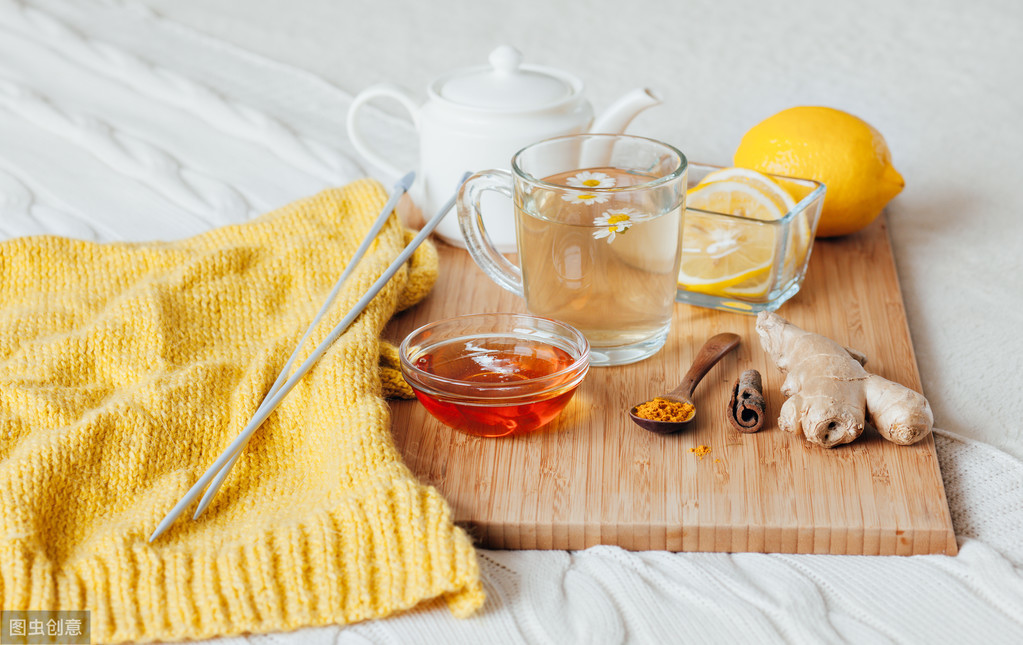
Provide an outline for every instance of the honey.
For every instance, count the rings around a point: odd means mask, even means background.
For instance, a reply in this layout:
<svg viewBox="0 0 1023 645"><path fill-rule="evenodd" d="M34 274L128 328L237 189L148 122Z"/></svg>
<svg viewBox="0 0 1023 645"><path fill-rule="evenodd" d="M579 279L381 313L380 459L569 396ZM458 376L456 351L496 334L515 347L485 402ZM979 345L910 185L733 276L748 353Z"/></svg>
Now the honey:
<svg viewBox="0 0 1023 645"><path fill-rule="evenodd" d="M531 432L551 422L562 410L572 397L580 380L578 372L567 369L577 361L564 349L537 339L502 335L454 339L433 345L426 351L412 357L411 363L421 371L445 383L443 393L413 385L417 398L432 415L447 425L474 435L488 437L501 437Z"/></svg>

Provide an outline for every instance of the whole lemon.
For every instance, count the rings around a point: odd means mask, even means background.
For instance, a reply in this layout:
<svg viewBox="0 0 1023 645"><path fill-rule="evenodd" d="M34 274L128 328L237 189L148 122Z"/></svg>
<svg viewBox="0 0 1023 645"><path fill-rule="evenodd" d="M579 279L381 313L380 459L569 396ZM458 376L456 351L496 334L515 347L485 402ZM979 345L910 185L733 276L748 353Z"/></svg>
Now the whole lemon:
<svg viewBox="0 0 1023 645"><path fill-rule="evenodd" d="M734 164L768 173L814 179L826 184L826 194L816 236L821 237L839 236L857 231L867 226L878 216L884 207L904 186L904 178L892 167L890 150L882 135L862 119L843 111L827 107L801 106L782 111L757 124L744 135L734 156Z"/></svg>

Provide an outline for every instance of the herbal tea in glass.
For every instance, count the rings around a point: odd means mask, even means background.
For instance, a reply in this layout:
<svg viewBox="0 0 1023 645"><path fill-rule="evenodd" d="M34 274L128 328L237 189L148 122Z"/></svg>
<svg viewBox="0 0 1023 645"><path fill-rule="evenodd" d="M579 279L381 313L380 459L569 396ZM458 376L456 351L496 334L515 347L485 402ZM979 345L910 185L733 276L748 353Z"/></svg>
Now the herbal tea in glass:
<svg viewBox="0 0 1023 645"><path fill-rule="evenodd" d="M512 159L512 174L501 171L478 173L468 180L459 198L459 218L469 250L480 267L500 285L524 297L530 312L566 322L580 330L591 344L591 365L620 365L650 357L664 345L671 324L680 258L686 170L685 157L671 146L648 139L619 135L578 135L547 140L523 149ZM519 268L498 254L478 224L479 198L484 190L506 191L510 177L513 188Z"/></svg>
<svg viewBox="0 0 1023 645"><path fill-rule="evenodd" d="M678 203L657 203L656 194L639 192L571 193L536 189L518 200L516 221L525 296L530 312L564 321L580 330L588 338L593 352L643 342L667 333L673 309L680 242L681 209ZM571 186L591 182L623 189L656 179L648 175L605 167L556 174L545 178L544 183Z"/></svg>

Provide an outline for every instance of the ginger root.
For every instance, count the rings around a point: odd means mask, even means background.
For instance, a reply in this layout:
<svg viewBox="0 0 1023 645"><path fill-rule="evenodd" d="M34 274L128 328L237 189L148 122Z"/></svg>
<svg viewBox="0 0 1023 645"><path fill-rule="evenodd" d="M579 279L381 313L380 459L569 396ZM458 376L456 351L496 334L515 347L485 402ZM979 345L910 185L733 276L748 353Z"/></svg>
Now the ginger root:
<svg viewBox="0 0 1023 645"><path fill-rule="evenodd" d="M863 367L865 356L843 347L829 338L803 330L771 312L761 312L757 318L756 326L763 348L786 377L781 392L788 397L780 410L779 425L785 431L796 432L801 428L806 439L813 443L829 448L853 441L862 434L866 417L883 437L897 444L910 445L930 434L934 419L928 402L922 395L899 384L869 373Z"/></svg>

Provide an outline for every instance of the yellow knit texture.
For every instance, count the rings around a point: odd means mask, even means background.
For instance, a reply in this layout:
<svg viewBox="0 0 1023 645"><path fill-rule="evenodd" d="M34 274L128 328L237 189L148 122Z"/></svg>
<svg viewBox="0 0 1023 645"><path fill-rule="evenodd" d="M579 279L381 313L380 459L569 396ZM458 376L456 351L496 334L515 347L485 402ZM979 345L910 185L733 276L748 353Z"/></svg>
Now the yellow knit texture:
<svg viewBox="0 0 1023 645"><path fill-rule="evenodd" d="M443 596L456 615L468 615L484 602L476 555L466 534L452 523L450 509L435 489L417 483L391 442L385 394L410 394L396 369L394 349L378 339L392 313L424 298L437 276L436 252L425 244L258 430L208 511L197 523L183 517L152 545L146 539L158 522L247 423L387 198L379 183L363 180L293 204L248 223L169 243L98 244L55 237L22 238L0 243L0 609L89 609L93 642L168 640L271 631L380 617ZM392 217L303 351L308 354L402 249L410 234Z"/></svg>

